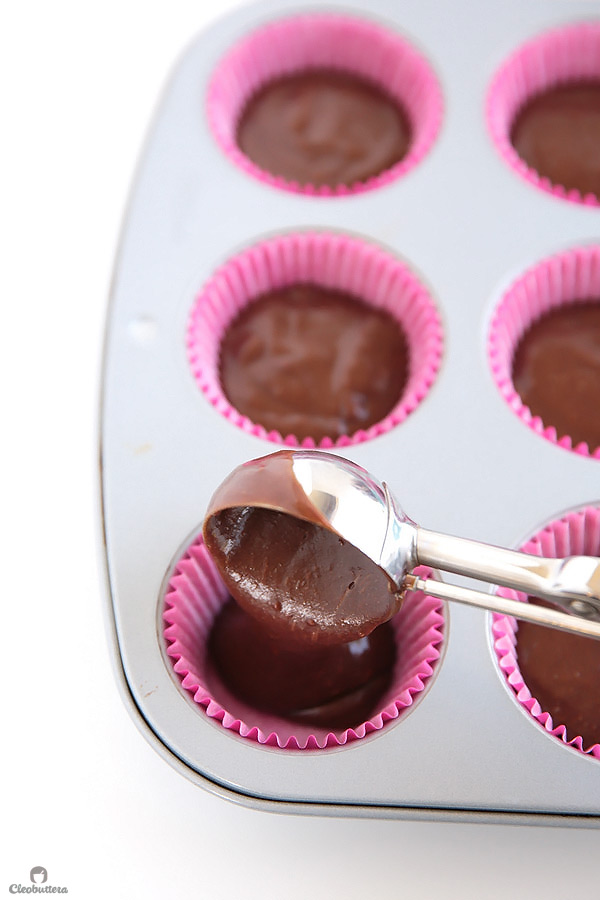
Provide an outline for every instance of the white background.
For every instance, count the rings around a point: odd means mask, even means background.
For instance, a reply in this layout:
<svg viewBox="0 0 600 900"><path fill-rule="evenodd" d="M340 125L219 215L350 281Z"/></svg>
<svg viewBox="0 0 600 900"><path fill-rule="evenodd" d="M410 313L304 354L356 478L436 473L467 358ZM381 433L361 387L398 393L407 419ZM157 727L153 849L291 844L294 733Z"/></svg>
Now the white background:
<svg viewBox="0 0 600 900"><path fill-rule="evenodd" d="M67 886L72 898L245 898L280 897L554 898L599 896L600 831L283 817L239 808L188 783L152 750L133 726L119 696L110 664L104 629L98 547L96 451L100 355L112 266L129 186L152 112L169 70L192 36L222 11L235 7L233 2L106 0L101 4L35 1L5 7L0 32L2 150L1 341L3 416L2 458L4 727L5 731L3 820L6 828L1 857L0 896L14 883L28 884L32 866L46 866L51 884Z"/></svg>

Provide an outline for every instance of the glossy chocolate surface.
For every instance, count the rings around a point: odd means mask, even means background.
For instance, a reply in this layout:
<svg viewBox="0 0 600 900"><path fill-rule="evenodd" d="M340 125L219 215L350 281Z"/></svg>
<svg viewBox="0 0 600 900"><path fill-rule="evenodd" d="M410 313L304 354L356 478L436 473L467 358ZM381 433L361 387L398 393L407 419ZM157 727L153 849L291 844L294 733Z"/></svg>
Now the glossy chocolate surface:
<svg viewBox="0 0 600 900"><path fill-rule="evenodd" d="M516 391L535 416L540 416L545 426L555 426L559 437L571 435L574 445L584 441L592 452L600 443L600 300L596 302L571 303L545 315L532 325L522 338L514 354L512 378Z"/></svg>
<svg viewBox="0 0 600 900"><path fill-rule="evenodd" d="M398 162L406 155L410 140L410 131L407 118L396 102L378 87L353 74L332 70L312 70L279 79L266 85L250 100L241 117L237 137L239 147L256 165L272 174L303 185L324 186L352 185L378 175Z"/></svg>
<svg viewBox="0 0 600 900"><path fill-rule="evenodd" d="M231 595L264 628L282 641L325 646L352 641L369 634L376 626L390 619L400 607L400 599L392 582L382 570L352 545L324 527L278 511L253 506L222 509L209 515L204 524L204 540Z"/></svg>
<svg viewBox="0 0 600 900"><path fill-rule="evenodd" d="M393 628L388 624L382 625L370 635L348 644L341 644L329 647L290 646L273 637L231 599L223 608L215 621L209 640L209 658L216 675L234 696L258 710L317 727L338 730L357 726L369 718L376 710L378 702L390 684L396 655Z"/></svg>
<svg viewBox="0 0 600 900"><path fill-rule="evenodd" d="M600 199L600 81L566 84L547 91L532 99L518 115L512 129L511 140L519 156L532 168L555 184L570 189L578 189L582 195L593 193Z"/></svg>
<svg viewBox="0 0 600 900"><path fill-rule="evenodd" d="M595 640L519 621L517 637L517 654L519 667L525 683L544 711L551 714L554 726L566 725L568 740L581 735L585 748L600 742L600 642ZM533 602L548 606L550 605L536 598Z"/></svg>
<svg viewBox="0 0 600 900"><path fill-rule="evenodd" d="M309 436L318 441L327 436L333 439L370 427L388 415L401 398L408 377L408 350L406 337L395 319L348 294L311 285L296 285L265 294L244 309L228 328L222 340L220 354L220 377L224 394L237 410L268 430L278 430L282 436L293 434L300 440Z"/></svg>

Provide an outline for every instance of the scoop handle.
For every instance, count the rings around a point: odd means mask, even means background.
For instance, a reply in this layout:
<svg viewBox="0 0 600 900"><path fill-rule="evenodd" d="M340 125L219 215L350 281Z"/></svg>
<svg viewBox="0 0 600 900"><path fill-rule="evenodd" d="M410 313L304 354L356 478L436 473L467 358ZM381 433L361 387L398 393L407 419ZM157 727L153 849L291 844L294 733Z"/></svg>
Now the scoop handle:
<svg viewBox="0 0 600 900"><path fill-rule="evenodd" d="M418 563L442 570L511 588L552 602L572 615L600 623L600 558L585 556L573 556L559 559L539 557L474 541L441 534L417 527L415 542L415 552Z"/></svg>
<svg viewBox="0 0 600 900"><path fill-rule="evenodd" d="M593 621L553 609L546 608L530 602L526 603L471 589L448 584L429 578L422 578L411 574L405 577L404 588L413 591L418 590L439 599L457 602L542 625L563 631L594 638L600 641L600 622Z"/></svg>

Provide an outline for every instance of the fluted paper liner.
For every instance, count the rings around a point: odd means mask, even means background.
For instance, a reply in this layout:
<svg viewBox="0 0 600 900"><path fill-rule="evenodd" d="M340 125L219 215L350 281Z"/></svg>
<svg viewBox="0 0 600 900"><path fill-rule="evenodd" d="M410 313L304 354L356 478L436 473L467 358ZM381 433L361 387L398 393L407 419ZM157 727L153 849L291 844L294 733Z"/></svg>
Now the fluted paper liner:
<svg viewBox="0 0 600 900"><path fill-rule="evenodd" d="M588 447L587 443L574 444L570 435L558 434L553 424L533 415L529 407L523 403L514 386L512 379L512 366L514 354L521 339L530 326L551 310L576 302L600 301L600 244L571 249L546 259L529 270L510 286L502 298L494 314L489 333L488 354L493 377L503 397L518 417L534 431L546 439L580 455L600 459L600 447Z"/></svg>
<svg viewBox="0 0 600 900"><path fill-rule="evenodd" d="M547 733L585 755L600 759L600 744L584 745L582 737L568 732L568 726L554 721L549 711L543 709L525 682L519 668L517 641L518 621L512 617L494 614L492 627L495 651L500 669L515 695L518 702ZM594 556L600 556L600 507L586 507L585 509L570 513L550 524L532 538L521 548L524 552L535 555L556 558L580 554ZM504 588L497 592L502 596L527 602L527 595Z"/></svg>
<svg viewBox="0 0 600 900"><path fill-rule="evenodd" d="M318 444L322 448L340 447L360 443L385 433L405 420L425 397L434 380L440 364L442 349L442 332L439 314L428 292L406 265L378 247L356 238L340 234L303 232L284 235L262 242L241 253L222 266L204 287L196 299L190 315L187 334L188 359L195 379L207 398L222 415L246 432L276 443L309 448L318 446L313 438L307 437L300 442L294 435L271 431L243 415L232 406L222 390L219 374L220 343L228 326L242 309L263 293L295 284L310 283L351 294L369 305L385 311L398 322L406 337L409 350L409 373L403 394L388 415L367 429L333 439L325 437Z"/></svg>
<svg viewBox="0 0 600 900"><path fill-rule="evenodd" d="M530 184L563 199L591 206L600 206L600 198L591 193L584 195L577 189L568 189L562 185L553 183L550 179L529 166L518 154L511 142L511 130L519 112L534 96L561 85L582 81L600 81L600 21L583 23L551 30L528 42L516 50L500 69L493 80L487 99L487 121L493 140L506 163Z"/></svg>
<svg viewBox="0 0 600 900"><path fill-rule="evenodd" d="M241 40L220 62L210 82L207 99L207 109L210 126L221 148L240 168L263 183L294 192L327 196L352 194L383 186L406 173L421 161L432 145L440 126L442 114L442 99L437 80L428 63L404 38L378 24L346 15L327 13L310 13L272 22ZM235 139L241 114L251 97L271 80L317 68L338 69L360 77L382 88L406 112L411 130L411 141L407 154L397 164L368 180L350 185L317 187L290 181L261 169L242 152Z"/></svg>
<svg viewBox="0 0 600 900"><path fill-rule="evenodd" d="M207 641L215 618L229 596L202 539L197 537L178 561L169 582L164 602L164 634L168 655L184 689L191 694L201 713L243 738L271 747L292 750L324 749L348 744L380 730L397 719L425 689L435 670L443 641L444 621L441 602L420 592L408 594L400 611L391 621L396 640L397 658L390 687L382 697L378 711L358 727L335 732L301 725L256 710L232 696L224 687L212 671L207 659ZM427 574L429 570L419 569L418 573Z"/></svg>

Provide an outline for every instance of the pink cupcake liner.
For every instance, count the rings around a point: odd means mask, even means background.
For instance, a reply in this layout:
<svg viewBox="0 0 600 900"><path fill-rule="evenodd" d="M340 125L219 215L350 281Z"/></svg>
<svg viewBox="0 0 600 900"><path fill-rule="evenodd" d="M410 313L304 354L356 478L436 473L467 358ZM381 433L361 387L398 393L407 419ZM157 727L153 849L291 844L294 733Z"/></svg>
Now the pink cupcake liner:
<svg viewBox="0 0 600 900"><path fill-rule="evenodd" d="M343 195L365 191L385 185L405 174L420 162L430 148L439 130L442 116L442 98L437 80L427 62L406 40L374 23L344 15L319 13L297 16L274 22L254 32L235 46L220 63L210 82L207 100L208 119L213 132L223 151L243 170L263 183L298 193L326 196ZM321 187L289 181L259 168L239 148L236 141L237 128L242 112L250 98L267 83L284 76L316 68L339 69L362 77L380 87L397 102L407 114L411 128L411 145L406 156L390 169L365 181L349 186Z"/></svg>
<svg viewBox="0 0 600 900"><path fill-rule="evenodd" d="M500 669L520 704L536 722L542 726L547 733L585 755L600 759L600 743L585 747L581 736L570 734L564 724L554 723L551 714L543 709L526 684L519 668L517 649L518 621L512 617L494 614L492 628L494 647ZM582 554L592 556L600 556L600 508L587 507L582 510L570 513L548 525L520 548L526 553L553 558ZM528 602L525 594L502 588L497 591L501 596Z"/></svg>
<svg viewBox="0 0 600 900"><path fill-rule="evenodd" d="M514 282L504 295L493 316L488 339L488 355L493 377L503 397L519 418L534 431L549 441L583 456L600 459L600 447L590 448L584 442L574 445L570 435L559 435L552 424L543 422L539 416L534 416L518 395L512 382L512 364L515 351L526 330L544 314L558 307L573 303L600 299L600 245L592 245L573 249L555 255L537 264Z"/></svg>
<svg viewBox="0 0 600 900"><path fill-rule="evenodd" d="M442 349L442 333L440 317L427 291L406 266L377 247L355 238L327 233L304 232L285 235L259 243L243 252L222 266L205 286L195 301L189 320L187 335L188 359L195 379L207 398L223 416L246 432L276 443L292 446L316 447L315 439L308 437L299 442L294 435L267 430L240 413L231 405L222 390L219 375L220 342L229 324L246 305L265 292L300 283L313 283L326 288L348 292L374 307L385 310L398 321L406 336L409 348L409 376L403 395L388 416L369 428L337 439L323 438L318 445L323 448L338 447L360 443L387 432L405 419L425 397L433 382L440 365Z"/></svg>
<svg viewBox="0 0 600 900"><path fill-rule="evenodd" d="M390 688L382 698L379 711L358 727L335 732L292 723L282 718L260 712L233 697L211 672L206 653L207 641L214 619L229 596L200 536L188 548L176 565L165 595L164 632L168 655L184 689L190 693L202 713L241 737L267 746L290 750L308 750L344 746L379 730L399 717L403 710L411 706L428 685L439 659L444 629L444 620L441 602L419 592L407 595L400 611L391 621L396 638L398 654ZM428 575L429 570L418 570Z"/></svg>
<svg viewBox="0 0 600 900"><path fill-rule="evenodd" d="M568 189L552 182L532 168L518 155L511 142L511 128L520 110L536 95L565 83L587 80L600 80L600 22L595 21L554 29L525 44L512 54L495 76L488 94L486 114L489 129L494 142L506 163L529 183L544 191L566 200L591 206L600 206L600 199L591 193L584 195L577 189Z"/></svg>

